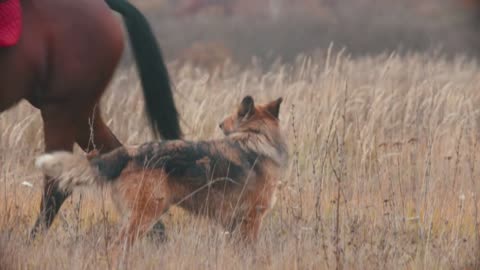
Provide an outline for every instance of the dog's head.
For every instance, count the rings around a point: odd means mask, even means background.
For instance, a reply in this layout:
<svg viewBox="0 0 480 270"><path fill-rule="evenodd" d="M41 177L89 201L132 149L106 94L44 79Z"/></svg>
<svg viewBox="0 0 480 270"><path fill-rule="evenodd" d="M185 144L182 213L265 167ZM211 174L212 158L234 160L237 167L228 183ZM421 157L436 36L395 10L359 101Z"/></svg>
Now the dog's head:
<svg viewBox="0 0 480 270"><path fill-rule="evenodd" d="M255 105L253 98L250 96L245 96L242 101L234 113L223 120L219 125L225 135L227 135L238 132L242 132L263 133L269 130L278 128L280 103L281 104L283 99L279 98L266 104L260 105Z"/></svg>

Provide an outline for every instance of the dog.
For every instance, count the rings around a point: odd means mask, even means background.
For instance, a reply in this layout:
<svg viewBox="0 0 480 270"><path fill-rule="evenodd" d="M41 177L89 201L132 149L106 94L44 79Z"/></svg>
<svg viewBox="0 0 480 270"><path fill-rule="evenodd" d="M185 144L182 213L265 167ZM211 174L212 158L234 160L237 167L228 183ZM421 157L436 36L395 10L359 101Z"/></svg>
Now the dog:
<svg viewBox="0 0 480 270"><path fill-rule="evenodd" d="M226 136L219 139L204 141L192 141L178 140L151 142L137 146L121 147L109 153L88 158L67 152L56 152L42 155L36 159L36 166L49 176L55 178L60 189L70 192L81 186L99 185L111 185L112 197L119 211L126 221L120 232L119 241L126 241L129 247L139 236L144 235L172 205L176 205L196 215L205 216L218 222L229 232L238 229L242 239L253 242L257 240L263 218L276 201L276 194L282 173L288 162L288 152L287 145L279 126L279 113L282 97L264 105L255 105L252 96L246 96L235 111L218 125Z"/></svg>

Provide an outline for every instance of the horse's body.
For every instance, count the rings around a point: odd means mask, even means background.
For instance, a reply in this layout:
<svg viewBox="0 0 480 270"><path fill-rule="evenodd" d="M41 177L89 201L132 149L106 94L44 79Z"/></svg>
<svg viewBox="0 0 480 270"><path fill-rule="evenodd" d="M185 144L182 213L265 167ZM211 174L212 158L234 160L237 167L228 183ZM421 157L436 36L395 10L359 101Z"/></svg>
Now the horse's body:
<svg viewBox="0 0 480 270"><path fill-rule="evenodd" d="M93 130L95 143L100 152L107 152L121 145L102 120L98 103L114 72L124 48L124 39L121 26L108 6L124 14L142 80L148 113L152 124L164 138L177 138L181 135L166 69L150 29L142 15L132 6L123 0L107 0L108 4L101 0L66 1L62 0L20 0L23 11L23 30L19 43L12 47L0 48L0 113L24 99L40 110L44 124L45 146L47 152L57 150L72 150L74 142L87 152L90 138L89 119L94 119ZM48 228L68 194L60 192L47 177L41 205L41 212L32 232L34 236L39 228Z"/></svg>

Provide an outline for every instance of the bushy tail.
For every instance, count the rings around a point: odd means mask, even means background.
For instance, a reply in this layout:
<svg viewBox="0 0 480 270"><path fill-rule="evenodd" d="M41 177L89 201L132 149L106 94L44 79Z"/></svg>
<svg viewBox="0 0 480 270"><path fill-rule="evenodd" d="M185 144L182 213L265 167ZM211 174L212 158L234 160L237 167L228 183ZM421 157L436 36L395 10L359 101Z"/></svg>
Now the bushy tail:
<svg viewBox="0 0 480 270"><path fill-rule="evenodd" d="M92 166L90 162L86 157L62 151L63 152L56 152L42 155L37 158L35 162L35 166L43 171L44 174L53 178L56 179L59 189L63 191L72 191L75 187L92 185L101 179L98 169Z"/></svg>
<svg viewBox="0 0 480 270"><path fill-rule="evenodd" d="M105 0L111 9L115 10L123 16L130 39L134 55L136 60L140 78L141 79L147 112L150 122L155 133L160 135L165 139L179 139L182 135L179 123L177 110L174 103L168 71L163 59L161 52L154 35L145 17L131 4L125 0Z"/></svg>

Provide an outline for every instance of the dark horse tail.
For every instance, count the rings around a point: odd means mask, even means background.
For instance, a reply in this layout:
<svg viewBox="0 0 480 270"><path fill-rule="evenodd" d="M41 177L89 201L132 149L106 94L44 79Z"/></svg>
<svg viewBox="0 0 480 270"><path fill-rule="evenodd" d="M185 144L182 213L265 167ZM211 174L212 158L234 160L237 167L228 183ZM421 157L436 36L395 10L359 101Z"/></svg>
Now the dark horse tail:
<svg viewBox="0 0 480 270"><path fill-rule="evenodd" d="M160 49L148 22L141 12L131 4L125 0L105 0L111 9L119 13L123 16L130 39L131 44L136 61L138 70L142 85L146 106L146 110L155 135L159 135L165 139L177 139L181 137L182 133L179 124L179 118L174 101L168 71L163 59Z"/></svg>

